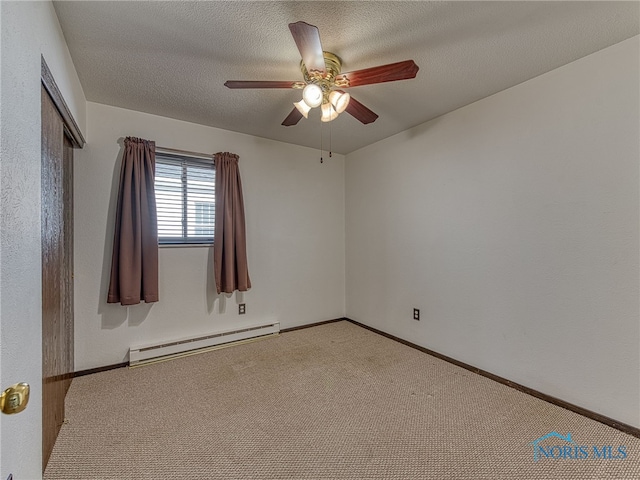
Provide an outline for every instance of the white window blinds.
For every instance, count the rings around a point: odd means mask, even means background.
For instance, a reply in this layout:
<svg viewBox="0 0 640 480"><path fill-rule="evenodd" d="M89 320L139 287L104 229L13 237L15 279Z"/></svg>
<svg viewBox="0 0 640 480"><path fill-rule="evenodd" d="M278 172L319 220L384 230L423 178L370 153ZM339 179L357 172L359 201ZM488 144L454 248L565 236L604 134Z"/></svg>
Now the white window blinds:
<svg viewBox="0 0 640 480"><path fill-rule="evenodd" d="M156 157L155 188L158 228L158 238L160 244L194 244L213 243L215 224L215 170L213 159L207 160L157 152Z"/></svg>

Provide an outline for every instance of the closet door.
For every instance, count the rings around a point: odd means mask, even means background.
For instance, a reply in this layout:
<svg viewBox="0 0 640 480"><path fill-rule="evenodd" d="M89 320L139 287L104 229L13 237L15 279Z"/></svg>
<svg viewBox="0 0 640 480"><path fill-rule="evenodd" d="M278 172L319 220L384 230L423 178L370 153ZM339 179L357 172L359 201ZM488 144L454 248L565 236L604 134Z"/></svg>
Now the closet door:
<svg viewBox="0 0 640 480"><path fill-rule="evenodd" d="M41 178L42 289L42 338L43 408L42 416L43 432L43 472L64 419L64 399L69 387L73 370L73 264L72 171L73 149L65 133L64 122L47 91L41 88L42 109L41 158L42 163Z"/></svg>

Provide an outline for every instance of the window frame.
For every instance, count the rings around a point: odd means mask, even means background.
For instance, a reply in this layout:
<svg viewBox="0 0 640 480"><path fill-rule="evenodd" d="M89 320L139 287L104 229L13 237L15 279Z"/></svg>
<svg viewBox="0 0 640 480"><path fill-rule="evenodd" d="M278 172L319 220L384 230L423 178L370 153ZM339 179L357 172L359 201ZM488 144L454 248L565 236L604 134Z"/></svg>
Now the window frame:
<svg viewBox="0 0 640 480"><path fill-rule="evenodd" d="M214 174L214 188L212 201L206 200L198 200L194 203L208 203L213 204L214 213L215 211L216 195L215 188L215 178L216 172L214 159L211 157L203 157L192 155L156 151L156 167L166 159L165 165L180 165L182 169L180 180L182 217L182 236L176 237L160 236L160 230L159 225L157 237L159 247L179 247L202 246L212 246L214 242L215 229L215 212L214 214L214 223L213 227L214 231L212 235L205 237L193 235L189 237L188 206L188 192L187 171L189 167L205 167L212 170ZM156 184L158 176L154 174L154 189L157 206L158 201ZM207 228L205 225L199 225L202 227ZM196 228L195 222L192 226Z"/></svg>

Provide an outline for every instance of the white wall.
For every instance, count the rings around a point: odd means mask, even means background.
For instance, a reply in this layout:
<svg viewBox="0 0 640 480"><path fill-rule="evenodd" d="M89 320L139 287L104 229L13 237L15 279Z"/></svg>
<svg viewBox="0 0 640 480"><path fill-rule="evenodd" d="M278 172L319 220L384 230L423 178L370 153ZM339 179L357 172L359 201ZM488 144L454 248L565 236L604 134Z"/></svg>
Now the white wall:
<svg viewBox="0 0 640 480"><path fill-rule="evenodd" d="M46 60L59 87L81 130L85 130L85 99L51 2L0 2L1 22L1 154L0 197L1 201L0 256L0 385L4 388L16 382L25 381L31 385L31 402L24 412L12 416L0 415L0 478L6 478L12 472L17 480L40 478L42 441L41 430L41 385L42 381L41 358L41 249L40 226L40 177L41 155L40 91L41 53Z"/></svg>
<svg viewBox="0 0 640 480"><path fill-rule="evenodd" d="M89 102L87 106L88 138L86 148L75 156L75 345L76 371L126 361L130 345L192 336L240 325L248 325L264 320L279 320L282 328L290 327L344 316L344 156L337 155L320 165L319 151L218 129ZM247 293L218 297L212 280L210 247L160 248L160 300L157 304L128 307L106 303L113 236L113 222L121 155L121 141L127 135L153 140L160 146L206 153L228 151L238 154L244 192L248 239L248 261L252 287ZM247 313L241 317L237 314L239 299L246 303Z"/></svg>
<svg viewBox="0 0 640 480"><path fill-rule="evenodd" d="M639 234L639 37L635 37L439 118L352 153L346 156L346 203L347 313L348 317L527 386L640 428ZM421 322L412 321L412 307L421 308Z"/></svg>

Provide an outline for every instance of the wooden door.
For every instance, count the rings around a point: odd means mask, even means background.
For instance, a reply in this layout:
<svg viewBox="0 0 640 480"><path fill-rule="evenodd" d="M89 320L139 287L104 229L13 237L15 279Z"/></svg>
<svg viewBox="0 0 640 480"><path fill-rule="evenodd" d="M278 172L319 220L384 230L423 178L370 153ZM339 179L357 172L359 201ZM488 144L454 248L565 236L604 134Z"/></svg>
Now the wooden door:
<svg viewBox="0 0 640 480"><path fill-rule="evenodd" d="M73 148L65 133L64 122L47 91L41 88L42 110L41 230L42 238L42 335L43 409L42 413L43 435L43 472L64 419L64 399L70 384L73 367L73 269L72 170Z"/></svg>

